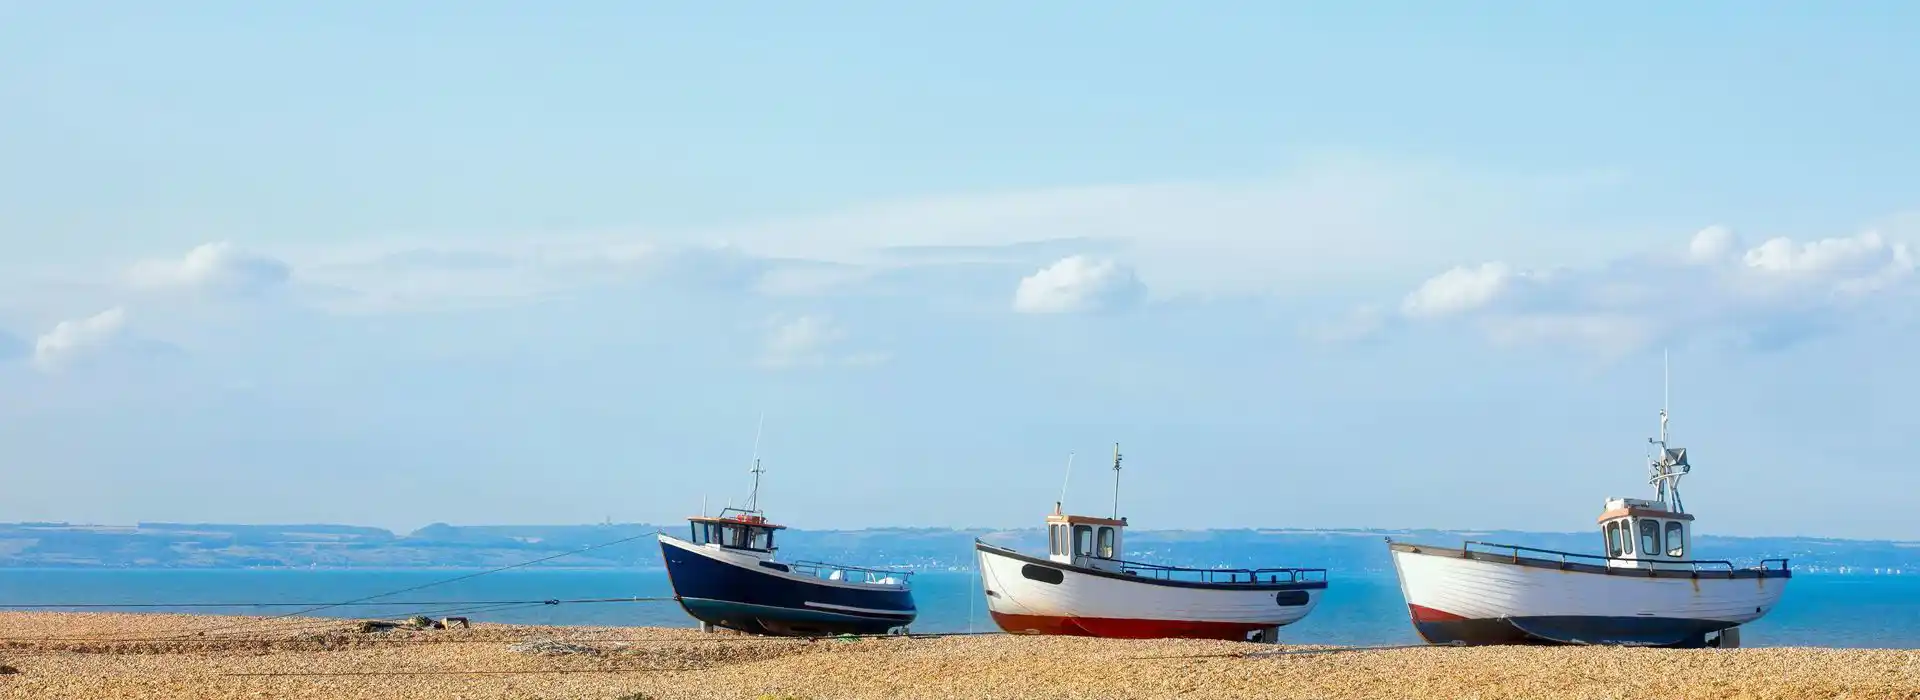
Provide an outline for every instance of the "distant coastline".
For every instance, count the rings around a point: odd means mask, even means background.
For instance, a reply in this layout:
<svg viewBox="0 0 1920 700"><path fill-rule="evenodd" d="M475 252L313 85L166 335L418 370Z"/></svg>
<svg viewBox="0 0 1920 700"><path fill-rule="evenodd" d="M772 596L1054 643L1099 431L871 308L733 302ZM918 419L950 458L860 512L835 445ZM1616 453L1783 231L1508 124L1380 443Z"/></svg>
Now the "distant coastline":
<svg viewBox="0 0 1920 700"><path fill-rule="evenodd" d="M479 568L510 565L631 537L633 543L575 553L545 564L543 569L659 568L658 548L646 535L658 531L677 533L682 526L632 523L585 525L430 525L403 535L375 527L330 524L246 525L202 523L145 523L110 525L29 522L0 525L0 568L374 569ZM1377 530L1264 529L1140 530L1130 533L1128 556L1194 566L1304 566L1353 571L1387 571L1385 538L1449 546L1470 539L1573 551L1597 550L1596 534L1501 531ZM825 560L876 563L922 570L971 569L972 541L977 537L1026 549L1045 549L1039 528L997 530L980 528L872 528L856 530L793 530L783 533L782 549L794 555ZM1790 557L1796 573L1920 574L1920 542L1826 538L1700 536L1696 543L1697 557L1748 564L1762 557Z"/></svg>

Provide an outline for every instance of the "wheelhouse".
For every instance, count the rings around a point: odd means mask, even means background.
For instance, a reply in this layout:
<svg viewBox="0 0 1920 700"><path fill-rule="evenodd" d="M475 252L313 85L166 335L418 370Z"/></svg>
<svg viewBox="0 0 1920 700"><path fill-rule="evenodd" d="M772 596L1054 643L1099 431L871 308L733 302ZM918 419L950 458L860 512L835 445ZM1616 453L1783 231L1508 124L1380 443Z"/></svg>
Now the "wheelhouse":
<svg viewBox="0 0 1920 700"><path fill-rule="evenodd" d="M690 531L689 541L697 545L704 545L768 556L776 550L775 533L786 527L768 522L764 516L752 512L729 508L716 517L689 517Z"/></svg>
<svg viewBox="0 0 1920 700"><path fill-rule="evenodd" d="M1047 518L1049 541L1049 561L1108 571L1122 571L1124 562L1120 561L1122 551L1122 533L1127 524L1126 519L1112 519L1063 514L1056 505L1056 512Z"/></svg>
<svg viewBox="0 0 1920 700"><path fill-rule="evenodd" d="M1692 560L1690 531L1694 515L1667 509L1660 502L1641 499L1615 498L1606 502L1604 511L1598 519L1604 541L1604 550L1614 565L1634 567L1648 566L1655 567Z"/></svg>

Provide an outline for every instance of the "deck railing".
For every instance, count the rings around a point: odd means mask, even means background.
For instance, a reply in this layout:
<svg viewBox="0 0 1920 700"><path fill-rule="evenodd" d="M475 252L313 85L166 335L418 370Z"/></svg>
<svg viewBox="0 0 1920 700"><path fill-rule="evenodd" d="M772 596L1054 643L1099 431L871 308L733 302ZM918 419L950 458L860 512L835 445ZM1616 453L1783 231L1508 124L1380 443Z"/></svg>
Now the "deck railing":
<svg viewBox="0 0 1920 700"><path fill-rule="evenodd" d="M1488 549L1503 550L1512 558L1519 559L1521 551L1557 557L1563 566L1575 560L1584 560L1600 563L1594 565L1610 568L1645 568L1642 564L1656 564L1661 566L1684 567L1697 572L1703 567L1722 567L1730 573L1738 568L1729 560L1652 560L1579 553L1481 541L1466 541L1462 548L1469 549L1476 546ZM1754 568L1765 570L1770 569L1769 563L1778 562L1780 571L1788 570L1789 559L1784 558L1761 559L1760 565Z"/></svg>
<svg viewBox="0 0 1920 700"><path fill-rule="evenodd" d="M808 560L798 560L787 564L788 569L793 573L815 576L824 579L860 583L880 584L891 578L894 585L907 585L913 572L907 570L861 567ZM839 574L840 578L834 578L835 573Z"/></svg>
<svg viewBox="0 0 1920 700"><path fill-rule="evenodd" d="M1240 583L1244 584L1326 582L1326 568L1201 568L1179 567L1114 559L1102 559L1118 565L1125 573L1163 580L1184 580L1207 583Z"/></svg>

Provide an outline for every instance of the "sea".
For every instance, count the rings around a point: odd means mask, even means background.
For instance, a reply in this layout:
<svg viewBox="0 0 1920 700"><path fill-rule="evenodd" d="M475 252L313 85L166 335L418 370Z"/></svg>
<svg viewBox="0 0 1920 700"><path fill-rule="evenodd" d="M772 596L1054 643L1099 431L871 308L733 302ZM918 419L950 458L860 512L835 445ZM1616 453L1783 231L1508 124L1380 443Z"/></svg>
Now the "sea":
<svg viewBox="0 0 1920 700"><path fill-rule="evenodd" d="M463 615L474 621L552 625L693 627L696 623L669 600L545 604L539 601L670 598L671 590L664 570L527 569L490 573L457 570L283 569L190 570L172 569L0 569L0 610L11 609L273 615L302 611L306 606L257 606L263 603L331 604L419 588L374 599L391 605L342 605L304 613L317 617L400 619L414 614ZM1793 577L1781 604L1767 616L1742 628L1741 645L1920 649L1920 575L1811 575ZM1326 597L1308 618L1282 630L1282 642L1356 646L1418 643L1392 572L1333 575ZM915 632L994 632L973 572L929 571L911 577L921 615L911 628ZM23 606L108 606L104 607L27 607Z"/></svg>

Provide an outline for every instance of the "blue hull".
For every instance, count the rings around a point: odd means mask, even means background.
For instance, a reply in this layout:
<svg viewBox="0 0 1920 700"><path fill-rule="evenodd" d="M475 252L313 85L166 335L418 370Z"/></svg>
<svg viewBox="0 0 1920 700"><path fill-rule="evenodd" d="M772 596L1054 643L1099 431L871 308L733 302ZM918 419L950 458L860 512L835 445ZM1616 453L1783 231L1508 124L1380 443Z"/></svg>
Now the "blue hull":
<svg viewBox="0 0 1920 700"><path fill-rule="evenodd" d="M701 555L662 541L663 557L676 598L691 617L711 624L754 634L805 636L849 634L885 634L909 624L918 616L909 589L866 589L800 580Z"/></svg>

